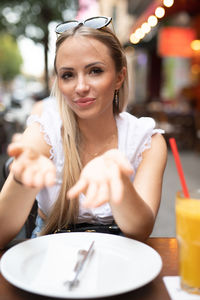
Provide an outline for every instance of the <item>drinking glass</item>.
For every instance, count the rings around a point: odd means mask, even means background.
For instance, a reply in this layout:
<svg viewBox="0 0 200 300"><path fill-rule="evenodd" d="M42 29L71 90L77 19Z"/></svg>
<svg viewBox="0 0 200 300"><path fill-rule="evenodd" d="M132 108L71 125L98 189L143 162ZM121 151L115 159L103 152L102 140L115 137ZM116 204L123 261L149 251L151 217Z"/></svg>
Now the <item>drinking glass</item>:
<svg viewBox="0 0 200 300"><path fill-rule="evenodd" d="M176 231L178 243L179 251L179 271L182 289L183 289L190 293L200 294L200 189L196 190L189 191L190 198L186 198L181 192L177 192L176 197Z"/></svg>

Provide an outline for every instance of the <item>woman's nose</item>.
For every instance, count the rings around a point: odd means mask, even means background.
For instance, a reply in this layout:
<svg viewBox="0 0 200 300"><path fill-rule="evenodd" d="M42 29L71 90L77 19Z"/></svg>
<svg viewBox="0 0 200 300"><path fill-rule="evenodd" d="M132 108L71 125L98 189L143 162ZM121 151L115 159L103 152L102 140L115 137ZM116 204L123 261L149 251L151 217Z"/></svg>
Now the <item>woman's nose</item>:
<svg viewBox="0 0 200 300"><path fill-rule="evenodd" d="M77 80L76 87L76 92L80 94L84 93L83 94L88 92L89 90L89 85L86 78L83 76L79 76Z"/></svg>

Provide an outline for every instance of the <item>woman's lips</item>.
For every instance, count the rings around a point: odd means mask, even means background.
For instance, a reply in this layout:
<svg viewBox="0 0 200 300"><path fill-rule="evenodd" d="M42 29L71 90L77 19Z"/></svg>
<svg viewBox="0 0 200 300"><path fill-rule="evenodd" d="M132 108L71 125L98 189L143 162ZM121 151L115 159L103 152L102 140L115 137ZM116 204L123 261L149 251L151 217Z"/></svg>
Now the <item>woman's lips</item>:
<svg viewBox="0 0 200 300"><path fill-rule="evenodd" d="M75 104L81 107L89 106L90 105L94 103L95 102L95 98L81 98L77 100L76 99Z"/></svg>

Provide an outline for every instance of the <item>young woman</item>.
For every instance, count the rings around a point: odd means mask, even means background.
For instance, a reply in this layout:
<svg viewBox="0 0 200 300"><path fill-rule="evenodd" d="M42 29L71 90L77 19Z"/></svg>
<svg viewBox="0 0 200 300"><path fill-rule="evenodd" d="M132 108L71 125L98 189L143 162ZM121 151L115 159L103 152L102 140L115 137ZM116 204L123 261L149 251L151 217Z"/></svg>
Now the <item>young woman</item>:
<svg viewBox="0 0 200 300"><path fill-rule="evenodd" d="M9 155L15 157L10 174L0 194L0 247L5 246L19 231L25 222L36 197L38 204L37 226L33 235L53 233L57 230L77 224L81 227L82 223L108 226L115 222L125 236L141 240L147 238L152 231L159 205L161 196L162 182L167 153L166 146L161 130L155 129L155 121L150 118L136 118L125 111L127 103L127 69L126 60L122 47L113 32L107 26L112 18L96 17L81 23L77 21L71 21L58 25L56 30L59 35L56 44L55 67L56 79L51 97L35 107L27 123L27 127L20 141L9 145L8 151Z"/></svg>

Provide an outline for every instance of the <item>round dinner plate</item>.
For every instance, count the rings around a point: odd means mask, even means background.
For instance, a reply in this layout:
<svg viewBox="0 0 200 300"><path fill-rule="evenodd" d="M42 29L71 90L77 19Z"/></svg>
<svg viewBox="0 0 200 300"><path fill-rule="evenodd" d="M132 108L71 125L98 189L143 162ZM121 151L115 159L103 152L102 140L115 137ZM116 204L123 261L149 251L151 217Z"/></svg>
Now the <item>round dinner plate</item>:
<svg viewBox="0 0 200 300"><path fill-rule="evenodd" d="M142 287L154 279L159 274L162 267L162 261L160 255L153 249L144 243L124 237L109 234L95 233L65 233L48 235L25 241L9 249L2 257L0 264L2 275L12 284L17 287L29 292L45 296L60 298L92 298L105 297L123 293ZM94 248L80 275L79 284L71 289L67 283L71 275L77 260L77 254L79 249L89 250L88 249L93 240L94 242Z"/></svg>

